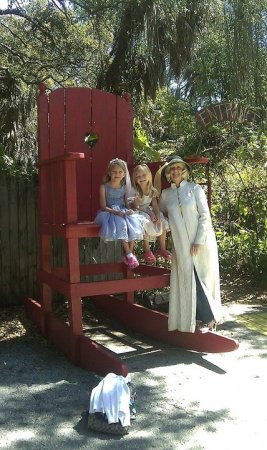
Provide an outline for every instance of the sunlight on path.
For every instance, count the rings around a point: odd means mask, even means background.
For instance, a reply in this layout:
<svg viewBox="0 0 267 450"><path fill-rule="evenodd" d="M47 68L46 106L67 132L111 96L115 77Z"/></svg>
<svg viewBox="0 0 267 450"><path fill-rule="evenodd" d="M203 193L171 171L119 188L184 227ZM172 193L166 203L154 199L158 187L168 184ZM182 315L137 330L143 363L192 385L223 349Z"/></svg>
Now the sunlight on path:
<svg viewBox="0 0 267 450"><path fill-rule="evenodd" d="M263 313L257 313L247 314L236 317L235 321L243 325L247 328L267 336L267 312Z"/></svg>

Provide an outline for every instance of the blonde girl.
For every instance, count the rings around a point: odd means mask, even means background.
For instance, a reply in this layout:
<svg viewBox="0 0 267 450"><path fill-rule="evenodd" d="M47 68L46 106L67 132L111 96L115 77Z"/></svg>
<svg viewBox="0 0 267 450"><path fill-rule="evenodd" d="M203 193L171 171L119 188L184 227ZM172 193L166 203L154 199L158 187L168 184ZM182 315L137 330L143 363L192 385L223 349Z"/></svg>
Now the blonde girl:
<svg viewBox="0 0 267 450"><path fill-rule="evenodd" d="M126 162L117 158L110 161L106 173L104 182L100 187L100 210L97 214L94 222L101 226L99 236L106 242L120 240L124 251L123 262L132 269L136 268L139 264L137 258L133 253L135 240L143 240L143 229L138 216L133 210L129 208L127 200L128 192L131 187L129 174Z"/></svg>
<svg viewBox="0 0 267 450"><path fill-rule="evenodd" d="M149 167L145 164L139 164L134 169L132 178L133 186L136 192L136 197L134 201L134 208L138 210L143 217L143 224L145 232L143 243L143 258L146 263L154 263L157 256L169 261L171 260L171 254L166 249L166 233L169 229L168 223L159 209L158 204L158 191L153 187L152 180L152 175ZM149 244L157 239L158 237L159 247L155 255L152 252Z"/></svg>

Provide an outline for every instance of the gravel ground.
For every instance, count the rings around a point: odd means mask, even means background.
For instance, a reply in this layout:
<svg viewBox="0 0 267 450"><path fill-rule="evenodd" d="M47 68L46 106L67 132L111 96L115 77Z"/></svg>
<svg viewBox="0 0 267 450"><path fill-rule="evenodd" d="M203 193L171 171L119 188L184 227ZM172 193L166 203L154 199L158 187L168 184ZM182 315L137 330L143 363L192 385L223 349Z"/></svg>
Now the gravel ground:
<svg viewBox="0 0 267 450"><path fill-rule="evenodd" d="M129 338L139 342L136 351L122 355L126 361L137 392L137 420L133 421L128 436L120 437L93 432L87 430L86 413L92 387L96 386L101 378L73 365L43 338L27 320L21 308L0 311L1 324L0 361L1 366L0 409L0 448L12 450L93 449L130 449L229 450L262 450L266 447L267 355L267 336L248 329L235 320L238 315L249 312L267 312L266 304L230 303L224 305L225 321L219 328L218 332L239 340L240 346L235 352L220 354L207 354L181 350L159 344L141 336L129 334Z"/></svg>

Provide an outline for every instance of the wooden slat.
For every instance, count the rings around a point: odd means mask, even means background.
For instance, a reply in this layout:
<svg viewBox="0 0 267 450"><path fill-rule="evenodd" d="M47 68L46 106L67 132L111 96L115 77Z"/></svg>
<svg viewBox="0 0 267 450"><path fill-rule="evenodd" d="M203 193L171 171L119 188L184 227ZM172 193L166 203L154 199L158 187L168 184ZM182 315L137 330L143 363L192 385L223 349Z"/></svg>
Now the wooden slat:
<svg viewBox="0 0 267 450"><path fill-rule="evenodd" d="M1 234L0 245L0 262L1 272L0 276L1 284L1 291L2 305L10 295L10 269L11 263L9 226L10 222L9 215L9 201L8 182L8 178L3 171L0 175L0 199L1 197L0 206L0 230Z"/></svg>
<svg viewBox="0 0 267 450"><path fill-rule="evenodd" d="M18 260L19 273L19 277L18 296L21 291L26 293L28 286L28 275L27 271L28 257L28 244L27 221L27 184L22 180L18 180L17 187L18 185L18 201L17 216L19 224L18 243L17 251L16 256Z"/></svg>
<svg viewBox="0 0 267 450"><path fill-rule="evenodd" d="M86 283L74 284L70 285L70 291L72 296L79 296L83 297L95 295L100 295L130 292L133 292L142 289L142 290L159 288L169 286L169 274L156 275L142 278L127 278L119 280L99 281L92 283Z"/></svg>
<svg viewBox="0 0 267 450"><path fill-rule="evenodd" d="M39 219L40 223L49 221L48 208L47 209L48 201L48 197L47 180L46 167L41 167L40 166L38 175L39 189L38 199L39 215Z"/></svg>
<svg viewBox="0 0 267 450"><path fill-rule="evenodd" d="M92 183L90 187L92 196L91 209L91 214L89 220L94 220L94 219L99 208L99 187L102 182L107 169L108 164L110 160L116 157L116 97L115 95L98 90L92 90L92 131L97 132L99 136L99 140L95 147L91 150L92 158L92 164L91 168L92 172Z"/></svg>
<svg viewBox="0 0 267 450"><path fill-rule="evenodd" d="M9 211L9 218L10 222L9 229L9 237L10 259L10 296L18 297L23 291L20 287L21 278L20 269L19 252L20 234L21 230L19 225L19 206L18 189L18 185L17 180L13 177L8 177Z"/></svg>
<svg viewBox="0 0 267 450"><path fill-rule="evenodd" d="M43 84L40 88L40 94L38 98L38 136L39 158L39 162L50 157L49 141L48 116L48 98L45 92L45 87Z"/></svg>
<svg viewBox="0 0 267 450"><path fill-rule="evenodd" d="M40 270L39 274L39 278L41 282L50 286L55 290L62 293L68 297L70 296L70 284L65 281L58 278L54 275L50 273Z"/></svg>
<svg viewBox="0 0 267 450"><path fill-rule="evenodd" d="M141 306L136 304L130 304L110 296L100 296L92 299L96 306L111 318L136 331L162 342L178 347L205 353L213 353L228 352L236 350L239 346L237 341L228 337L220 335L214 332L201 333L181 332L177 330L172 331L168 331L168 315Z"/></svg>
<svg viewBox="0 0 267 450"><path fill-rule="evenodd" d="M97 237L99 233L99 226L92 222L84 222L86 223L69 224L71 225L59 224L55 225L48 223L42 223L40 226L40 231L47 234L53 235L57 235L68 238L72 238L77 237L83 238Z"/></svg>
<svg viewBox="0 0 267 450"><path fill-rule="evenodd" d="M49 131L50 153L49 157L53 157L65 154L65 98L64 100L65 91L62 87L52 92L49 97Z"/></svg>
<svg viewBox="0 0 267 450"><path fill-rule="evenodd" d="M64 162L64 172L65 178L64 182L65 200L66 216L65 223L69 224L72 223L77 224L77 202L76 179L77 181L76 174L76 170L75 161L70 160Z"/></svg>
<svg viewBox="0 0 267 450"><path fill-rule="evenodd" d="M86 133L91 132L91 112L92 108L91 103L91 89L85 88L68 88L66 91L66 152L83 152L85 157L82 161L77 161L77 197L78 219L82 221L91 219L91 201L92 197L91 184L91 170L90 166L91 156L91 151L88 146L84 141Z"/></svg>

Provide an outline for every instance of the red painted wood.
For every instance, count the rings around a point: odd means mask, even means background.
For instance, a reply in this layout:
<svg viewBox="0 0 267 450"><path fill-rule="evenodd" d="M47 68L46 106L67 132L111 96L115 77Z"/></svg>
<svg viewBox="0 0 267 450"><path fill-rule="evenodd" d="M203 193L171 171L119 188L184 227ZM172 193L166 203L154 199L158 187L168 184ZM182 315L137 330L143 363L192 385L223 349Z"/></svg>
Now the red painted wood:
<svg viewBox="0 0 267 450"><path fill-rule="evenodd" d="M81 276L93 276L102 274L123 273L126 278L128 277L131 278L128 274L133 274L132 270L125 266L125 264L120 262L116 263L97 263L80 265L80 272ZM165 274L170 275L170 270L162 267L156 266L150 266L142 264L138 268L134 270L134 273L137 273L143 276L161 275ZM52 273L62 280L66 280L67 267L53 267Z"/></svg>
<svg viewBox="0 0 267 450"><path fill-rule="evenodd" d="M79 251L79 243L77 238L73 238L75 239L67 239L65 243L66 247L66 259L67 269L68 279L70 283L79 283L80 281L80 272Z"/></svg>
<svg viewBox="0 0 267 450"><path fill-rule="evenodd" d="M80 297L76 297L76 298L72 296L69 300L68 302L69 312L69 318L70 326L74 335L81 335L83 334L82 321L82 308L81 299Z"/></svg>
<svg viewBox="0 0 267 450"><path fill-rule="evenodd" d="M55 290L62 293L66 295L66 297L70 297L71 293L71 286L69 282L61 279L52 273L49 273L45 271L41 270L39 272L39 279L41 283L42 284L46 284Z"/></svg>
<svg viewBox="0 0 267 450"><path fill-rule="evenodd" d="M79 365L86 370L94 372L101 376L104 376L111 372L126 377L128 373L128 369L126 364L122 362L120 358L112 352L106 349L89 338L84 336L80 336L80 358Z"/></svg>
<svg viewBox="0 0 267 450"><path fill-rule="evenodd" d="M90 275L93 276L102 274L123 273L126 278L128 277L131 278L133 271L127 267L124 263L120 262L115 263L97 263L80 265L80 272L81 276L86 276ZM143 276L168 275L170 275L170 269L162 267L156 266L151 266L143 264L140 264L140 266L134 270L135 275L137 273ZM62 279L65 279L67 271L67 268L59 267L53 267L52 272L53 274Z"/></svg>
<svg viewBox="0 0 267 450"><path fill-rule="evenodd" d="M142 278L127 279L129 278L118 280L98 281L89 283L84 282L80 283L71 283L58 278L55 274L46 272L40 269L39 275L41 283L46 283L54 289L66 295L67 297L71 296L78 297L76 296L84 297L92 295L97 295L117 293L133 292L137 290L141 290L159 288L165 287L169 285L169 274L151 276Z"/></svg>
<svg viewBox="0 0 267 450"><path fill-rule="evenodd" d="M49 158L50 154L49 143L49 139L48 116L48 98L45 92L45 87L43 86L39 86L40 92L38 99L38 139L39 157L39 161Z"/></svg>
<svg viewBox="0 0 267 450"><path fill-rule="evenodd" d="M52 264L51 241L51 236L43 234L40 237L40 268L49 272L51 271Z"/></svg>
<svg viewBox="0 0 267 450"><path fill-rule="evenodd" d="M82 223L79 223L75 225L70 225L66 227L66 237L95 237L99 236L99 226L93 222L86 222Z"/></svg>
<svg viewBox="0 0 267 450"><path fill-rule="evenodd" d="M76 168L75 161L71 160L65 162L65 190L65 204L66 212L65 223L77 223L77 202L76 179Z"/></svg>
<svg viewBox="0 0 267 450"><path fill-rule="evenodd" d="M43 167L41 166L49 165L55 162L62 161L76 160L83 159L84 157L84 153L77 153L69 152L62 155L61 155L49 158L50 159L46 159L39 163L39 166Z"/></svg>
<svg viewBox="0 0 267 450"><path fill-rule="evenodd" d="M99 234L99 226L92 222L83 222L85 223L69 224L71 225L61 224L57 224L41 223L40 228L40 232L52 235L56 235L61 236L68 238L81 237L79 238L86 237L97 237Z"/></svg>
<svg viewBox="0 0 267 450"><path fill-rule="evenodd" d="M65 91L62 87L50 93L49 98L49 129L50 151L50 158L57 156L65 154Z"/></svg>
<svg viewBox="0 0 267 450"><path fill-rule="evenodd" d="M48 204L47 207L50 209L51 219L50 219L52 223L58 223L56 219L57 219L57 205L59 202L58 194L57 189L57 182L56 182L58 175L58 164L55 164L50 167L50 184Z"/></svg>
<svg viewBox="0 0 267 450"><path fill-rule="evenodd" d="M133 271L137 274L144 275L142 276L155 275L159 275L166 274L170 275L170 269L164 267L148 265L144 264L141 264Z"/></svg>
<svg viewBox="0 0 267 450"><path fill-rule="evenodd" d="M51 272L52 266L52 257L51 240L51 236L46 235L42 234L40 237L40 269L47 272ZM52 294L51 287L46 284L41 284L40 289L40 295L42 306L44 312L52 311Z"/></svg>
<svg viewBox="0 0 267 450"><path fill-rule="evenodd" d="M81 275L85 276L86 275L95 275L104 274L119 273L123 273L125 264L123 263L117 262L119 263L109 263L93 264L81 265L80 267Z"/></svg>
<svg viewBox="0 0 267 450"><path fill-rule="evenodd" d="M39 197L38 201L39 207L39 223L45 222L48 221L47 207L46 206L48 202L47 200L48 196L47 190L46 179L46 171L39 168L38 178L39 190Z"/></svg>
<svg viewBox="0 0 267 450"><path fill-rule="evenodd" d="M190 164L204 164L204 165L208 164L209 160L209 158L201 156L194 154L190 155L188 155L183 158L184 160Z"/></svg>
<svg viewBox="0 0 267 450"><path fill-rule="evenodd" d="M187 333L176 331L168 332L168 319L167 315L159 312L148 309L136 304L130 304L121 300L117 299L112 296L102 296L100 297L95 297L91 299L95 305L111 317L136 331L162 342L190 350L212 353L223 352L229 352L237 349L239 345L236 340L218 334L214 332L202 333Z"/></svg>
<svg viewBox="0 0 267 450"><path fill-rule="evenodd" d="M49 338L54 344L61 351L76 364L89 371L93 371L99 375L104 376L108 373L112 372L118 375L126 376L128 373L127 365L114 353L86 337L82 335L74 336L71 328L60 319L52 314L47 315L48 326L47 333ZM45 335L45 316L41 304L30 298L24 298L24 304L26 313L31 320L37 325L41 332Z"/></svg>
<svg viewBox="0 0 267 450"><path fill-rule="evenodd" d="M187 348L199 349L195 334L183 333L179 338L166 331L166 315L157 316L150 310L131 309L135 291L169 286L170 269L141 265L133 272L121 262L80 266L78 240L82 237L98 237L99 227L92 222L99 207L99 187L103 180L109 161L117 157L124 159L131 167L133 163L133 112L129 96L122 98L106 92L84 88L57 89L47 97L43 86L38 103L39 111L39 138L40 160L39 171L40 193L40 231L41 235L40 274L42 306L38 307L30 300L26 303L31 315L40 325L43 332L48 332L51 340L75 362L100 374L107 374L110 370L119 374L127 374L127 367L114 355L82 336L82 318L81 297L96 296L118 293L123 294L123 301L115 300L114 313L135 325L137 321L141 327L165 341ZM62 293L69 299L69 326L52 314L52 289ZM63 236L65 240L67 260L65 267L52 267L51 236ZM110 281L80 282L81 275L96 275L116 272L124 274L122 279ZM91 149L84 143L86 133L98 133L99 139L96 145ZM198 338L206 348L216 348L223 338L212 335L209 346L203 337ZM207 164L207 158L200 158L193 155L188 161L193 164ZM153 175L163 163L150 164ZM151 316L154 324L150 326Z"/></svg>
<svg viewBox="0 0 267 450"><path fill-rule="evenodd" d="M65 223L67 215L67 210L66 199L64 182L65 180L64 166L65 162L59 162L58 164L59 168L57 176L56 186L57 198L57 208L56 223L61 224L61 223Z"/></svg>
<svg viewBox="0 0 267 450"><path fill-rule="evenodd" d="M39 329L43 335L44 333L45 335L45 320L44 311L42 308L41 304L29 297L27 297L23 299L23 301L24 305L27 316L32 320Z"/></svg>
<svg viewBox="0 0 267 450"><path fill-rule="evenodd" d="M51 313L47 315L47 335L50 341L71 360L75 364L79 364L79 336L73 333L71 327L64 322L58 317Z"/></svg>
<svg viewBox="0 0 267 450"><path fill-rule="evenodd" d="M141 278L136 278L132 279L126 278L119 280L97 281L98 282L89 283L71 284L70 289L71 295L84 297L92 295L96 295L118 293L133 292L137 290L141 290L159 288L165 287L169 285L169 277L168 273L163 275L158 275Z"/></svg>
<svg viewBox="0 0 267 450"><path fill-rule="evenodd" d="M70 222L77 223L77 212L76 177L76 168L75 164L77 159L83 159L85 154L79 153L75 154L71 153L61 157L57 157L50 160L45 160L39 165L40 179L42 183L42 188L46 194L43 200L43 204L41 209L45 212L40 218L41 222L49 222L53 224L58 224Z"/></svg>
<svg viewBox="0 0 267 450"><path fill-rule="evenodd" d="M92 190L91 186L92 182L92 176L90 164L91 156L91 151L84 140L86 133L92 132L92 90L87 88L68 88L66 91L66 128L65 132L66 136L66 151L71 152L80 152L84 153L84 161L77 161L77 203L78 219L79 221L88 220L92 216L91 211L91 204Z"/></svg>
<svg viewBox="0 0 267 450"><path fill-rule="evenodd" d="M48 117L48 100L47 96L45 92L45 87L43 84L39 86L40 93L38 99L38 142L39 162L49 157L49 140ZM39 218L41 221L46 219L47 215L47 207L46 209L47 201L47 193L44 174L39 171L38 177L39 179Z"/></svg>
<svg viewBox="0 0 267 450"><path fill-rule="evenodd" d="M91 215L88 219L93 221L99 208L99 187L103 180L110 160L116 157L116 96L106 92L98 90L92 90L92 132L96 132L99 136L99 140L95 147L91 150L91 162L92 166L90 168L92 175L92 182L90 192L90 199L87 200L91 202ZM88 193L85 192L88 198Z"/></svg>
<svg viewBox="0 0 267 450"><path fill-rule="evenodd" d="M41 283L40 292L40 299L42 307L42 309L44 313L48 312L52 312L52 287L44 283Z"/></svg>

